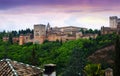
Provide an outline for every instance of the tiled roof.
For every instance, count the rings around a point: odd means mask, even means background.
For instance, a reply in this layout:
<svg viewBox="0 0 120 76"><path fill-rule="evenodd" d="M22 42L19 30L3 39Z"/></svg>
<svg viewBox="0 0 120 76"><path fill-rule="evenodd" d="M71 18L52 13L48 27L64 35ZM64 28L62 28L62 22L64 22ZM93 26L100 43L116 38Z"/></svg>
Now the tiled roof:
<svg viewBox="0 0 120 76"><path fill-rule="evenodd" d="M30 65L22 63L15 61L13 61L9 59L4 59L0 61L0 76L41 76L42 72L42 70L38 67L37 67Z"/></svg>

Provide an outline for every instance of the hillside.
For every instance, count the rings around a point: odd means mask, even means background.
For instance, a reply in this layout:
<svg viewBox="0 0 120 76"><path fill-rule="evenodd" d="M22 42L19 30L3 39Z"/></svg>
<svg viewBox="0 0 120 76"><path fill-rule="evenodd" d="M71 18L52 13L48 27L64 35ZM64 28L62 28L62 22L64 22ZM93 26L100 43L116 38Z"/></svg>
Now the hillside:
<svg viewBox="0 0 120 76"><path fill-rule="evenodd" d="M114 45L110 45L112 46L108 46L104 48L98 50L94 53L88 57L88 60L94 63L98 63L107 64L111 66L113 66L114 60L113 62L114 54L114 49L115 49Z"/></svg>
<svg viewBox="0 0 120 76"><path fill-rule="evenodd" d="M42 44L28 44L30 43L21 46L16 44L12 44L8 42L2 42L4 41L0 40L0 59L7 58L17 61L36 66L43 67L45 63L46 64L52 63L57 65L56 69L57 75L58 76L80 76L77 74L83 74L83 69L86 64L88 64L88 62L87 57L88 59L89 55L92 62L97 62L99 61L103 63L100 63L106 67L109 67L107 66L105 61L111 62L108 60L111 59L113 54L113 52L105 51L99 52L98 50L96 53L96 50L107 46L113 44L115 39L115 34L109 34L107 35L103 35L99 36L95 39L83 39L73 40L67 41L63 43L58 41L51 42L49 41ZM111 50L111 48L108 49ZM93 58L90 57L93 56ZM107 58L105 57L108 56ZM111 45L110 47L112 47ZM107 55L108 54L110 55ZM105 58L107 59L104 59ZM100 59L102 60L99 60Z"/></svg>

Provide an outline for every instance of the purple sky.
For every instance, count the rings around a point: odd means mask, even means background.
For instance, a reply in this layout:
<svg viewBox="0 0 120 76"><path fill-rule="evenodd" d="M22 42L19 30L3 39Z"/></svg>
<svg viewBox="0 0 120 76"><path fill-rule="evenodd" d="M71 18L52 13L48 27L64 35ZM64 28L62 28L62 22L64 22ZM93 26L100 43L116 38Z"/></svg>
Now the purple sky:
<svg viewBox="0 0 120 76"><path fill-rule="evenodd" d="M50 26L77 26L91 28L96 29L100 29L101 26L109 26L109 22L108 20L109 16L113 16L115 15L119 17L120 17L120 0L0 0L0 31L5 30L16 30L29 28L33 28L33 25L36 24L47 24L48 22L52 25Z"/></svg>

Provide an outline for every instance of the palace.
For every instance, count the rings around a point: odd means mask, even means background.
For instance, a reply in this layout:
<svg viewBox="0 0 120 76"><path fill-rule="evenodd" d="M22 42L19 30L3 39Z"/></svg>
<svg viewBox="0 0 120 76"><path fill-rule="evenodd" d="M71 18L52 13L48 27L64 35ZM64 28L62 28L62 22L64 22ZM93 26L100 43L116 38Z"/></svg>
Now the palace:
<svg viewBox="0 0 120 76"><path fill-rule="evenodd" d="M74 40L82 38L87 39L92 38L96 38L97 36L97 34L83 34L80 30L86 31L88 29L86 28L72 26L60 27L51 27L49 23L47 25L41 24L35 24L34 27L33 31L34 29L34 34L29 34L31 33L26 34L22 34L18 37L13 37L12 39L14 44L15 43L19 43L19 45L22 45L30 42L34 44L41 44L45 41L59 41L64 42L70 40ZM8 41L9 39L9 37L7 36L5 37L3 37L3 41Z"/></svg>
<svg viewBox="0 0 120 76"><path fill-rule="evenodd" d="M38 44L42 44L45 40L52 41L58 41L56 40L64 42L70 40L75 40L80 38L84 38L88 39L91 38L95 38L98 36L95 34L85 34L85 35L80 32L81 29L85 31L88 29L84 28L72 26L60 27L51 27L49 23L46 25L42 24L38 24L34 25L34 33L33 38L34 39L30 38L30 35L26 36L27 35L23 35L19 37L19 45L23 45L24 43L33 42L33 44L37 43ZM27 36L27 40L26 38Z"/></svg>
<svg viewBox="0 0 120 76"><path fill-rule="evenodd" d="M110 27L103 27L105 26L101 27L101 34L104 35L105 34L118 33L120 28L120 18L119 18L116 16L113 16L109 17L109 23Z"/></svg>

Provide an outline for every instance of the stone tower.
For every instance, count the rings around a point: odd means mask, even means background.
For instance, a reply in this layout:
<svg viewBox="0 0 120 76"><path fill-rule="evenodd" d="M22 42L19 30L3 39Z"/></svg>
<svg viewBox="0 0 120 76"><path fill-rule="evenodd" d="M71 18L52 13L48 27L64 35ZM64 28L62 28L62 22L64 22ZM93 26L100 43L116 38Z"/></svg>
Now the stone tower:
<svg viewBox="0 0 120 76"><path fill-rule="evenodd" d="M24 43L24 36L22 34L19 38L19 45L23 45Z"/></svg>
<svg viewBox="0 0 120 76"><path fill-rule="evenodd" d="M34 25L34 43L39 43L37 44L43 43L43 42L45 38L46 32L45 28L46 26L42 24L36 24L38 25Z"/></svg>
<svg viewBox="0 0 120 76"><path fill-rule="evenodd" d="M51 31L50 30L50 24L48 22L46 29L47 32Z"/></svg>
<svg viewBox="0 0 120 76"><path fill-rule="evenodd" d="M117 28L118 23L118 19L117 16L111 16L109 19L110 23L110 27L113 28Z"/></svg>

